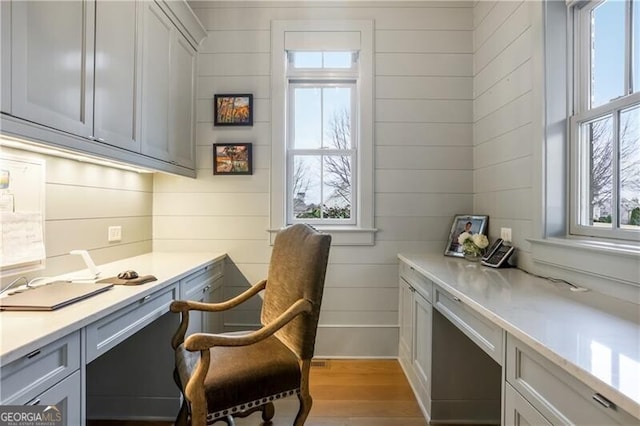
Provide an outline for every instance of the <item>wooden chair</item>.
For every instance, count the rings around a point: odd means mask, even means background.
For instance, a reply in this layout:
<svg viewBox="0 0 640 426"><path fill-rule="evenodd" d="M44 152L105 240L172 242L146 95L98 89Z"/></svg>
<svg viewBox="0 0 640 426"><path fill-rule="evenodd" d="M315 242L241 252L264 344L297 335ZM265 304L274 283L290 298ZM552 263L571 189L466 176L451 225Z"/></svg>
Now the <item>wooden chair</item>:
<svg viewBox="0 0 640 426"><path fill-rule="evenodd" d="M279 232L274 243L267 279L258 283L240 295L225 302L212 304L188 301L173 301L170 310L182 315L181 323L172 341L176 362L174 378L185 398L176 421L178 425L202 426L222 420L233 426L233 417L243 417L260 410L264 420L269 421L274 415L273 400L296 394L300 404L294 425L303 425L311 409L312 399L309 393L309 370L313 355L331 238L306 225L296 224ZM261 316L262 328L246 333L211 334L197 333L185 338L190 310L218 312L236 307L264 289L264 297Z"/></svg>

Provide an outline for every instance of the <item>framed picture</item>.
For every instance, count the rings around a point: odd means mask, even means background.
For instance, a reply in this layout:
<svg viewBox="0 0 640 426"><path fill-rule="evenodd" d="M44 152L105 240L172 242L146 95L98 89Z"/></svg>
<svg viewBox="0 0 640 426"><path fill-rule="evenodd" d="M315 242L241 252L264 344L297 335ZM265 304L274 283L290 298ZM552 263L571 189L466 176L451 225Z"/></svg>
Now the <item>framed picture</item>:
<svg viewBox="0 0 640 426"><path fill-rule="evenodd" d="M455 215L452 224L446 248L444 254L448 256L464 257L462 247L458 242L458 238L461 233L466 232L473 234L479 233L486 235L488 224L488 216L484 215Z"/></svg>
<svg viewBox="0 0 640 426"><path fill-rule="evenodd" d="M253 94L214 94L214 126L253 126Z"/></svg>
<svg viewBox="0 0 640 426"><path fill-rule="evenodd" d="M213 145L213 175L252 175L252 143L217 143Z"/></svg>

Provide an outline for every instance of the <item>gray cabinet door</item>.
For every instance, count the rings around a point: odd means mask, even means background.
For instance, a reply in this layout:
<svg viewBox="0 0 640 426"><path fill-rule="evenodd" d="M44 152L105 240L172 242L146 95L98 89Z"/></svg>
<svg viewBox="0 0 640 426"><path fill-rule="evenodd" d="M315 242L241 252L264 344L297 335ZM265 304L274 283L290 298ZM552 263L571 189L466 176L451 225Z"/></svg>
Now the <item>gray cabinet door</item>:
<svg viewBox="0 0 640 426"><path fill-rule="evenodd" d="M432 339L432 306L419 292L414 292L413 315L414 338L413 343L412 362L414 369L419 381L427 395L430 395L431 378L431 361Z"/></svg>
<svg viewBox="0 0 640 426"><path fill-rule="evenodd" d="M169 134L170 84L171 66L170 55L174 34L173 24L156 3L151 2L144 2L143 22L142 96L142 119L141 152L152 157L166 161L170 161Z"/></svg>
<svg viewBox="0 0 640 426"><path fill-rule="evenodd" d="M400 324L399 347L399 354L401 362L406 366L410 366L411 362L413 331L413 293L414 291L405 279L402 276L399 281L399 318Z"/></svg>
<svg viewBox="0 0 640 426"><path fill-rule="evenodd" d="M99 0L96 5L95 68L94 136L100 141L136 152L140 152L140 119L141 65L142 52L139 32L142 28L142 3L131 1L121 1Z"/></svg>
<svg viewBox="0 0 640 426"><path fill-rule="evenodd" d="M516 391L509 384L505 384L505 417L504 422L505 426L517 426L534 425L543 426L541 425L551 426L551 424Z"/></svg>
<svg viewBox="0 0 640 426"><path fill-rule="evenodd" d="M171 159L179 165L193 169L195 165L194 128L195 110L195 94L196 52L182 35L177 31L172 44L171 61L171 86L169 115L170 119L170 145Z"/></svg>
<svg viewBox="0 0 640 426"><path fill-rule="evenodd" d="M76 371L71 375L63 380L28 403L27 405L43 405L50 406L54 405L60 412L64 420L63 424L67 426L76 426L84 423L81 419L81 386L80 371Z"/></svg>
<svg viewBox="0 0 640 426"><path fill-rule="evenodd" d="M93 129L93 58L95 10L95 2L90 0L81 1L11 1L11 113L15 116L50 127L84 137L91 137Z"/></svg>

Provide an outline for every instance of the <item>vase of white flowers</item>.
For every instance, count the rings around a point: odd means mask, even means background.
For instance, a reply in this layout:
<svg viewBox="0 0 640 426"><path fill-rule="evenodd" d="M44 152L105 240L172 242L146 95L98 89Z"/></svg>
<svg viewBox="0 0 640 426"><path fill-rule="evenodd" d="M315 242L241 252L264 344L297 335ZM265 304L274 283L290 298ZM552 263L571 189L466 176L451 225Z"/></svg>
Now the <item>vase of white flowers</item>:
<svg viewBox="0 0 640 426"><path fill-rule="evenodd" d="M462 247L464 256L467 260L474 261L479 261L484 253L484 249L488 246L489 242L486 236L482 234L472 234L468 232L464 232L458 236L458 242Z"/></svg>

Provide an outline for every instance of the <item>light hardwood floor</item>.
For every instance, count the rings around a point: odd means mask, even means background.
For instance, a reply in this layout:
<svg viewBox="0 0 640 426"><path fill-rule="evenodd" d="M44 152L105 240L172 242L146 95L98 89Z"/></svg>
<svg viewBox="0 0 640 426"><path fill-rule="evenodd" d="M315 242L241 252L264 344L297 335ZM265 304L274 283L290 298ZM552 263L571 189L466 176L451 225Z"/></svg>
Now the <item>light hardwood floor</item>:
<svg viewBox="0 0 640 426"><path fill-rule="evenodd" d="M310 416L305 424L309 426L423 426L428 425L421 413L415 398L398 362L394 360L315 360L310 375L310 391L314 401ZM297 398L288 398L276 402L275 417L269 425L278 426L291 426L298 408ZM89 426L166 426L171 423L147 422L101 422L89 422ZM235 420L237 426L262 425L260 414L255 413L248 418ZM225 425L221 422L215 425Z"/></svg>

